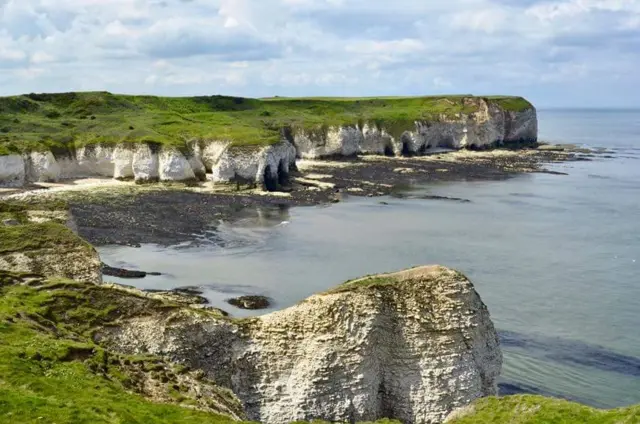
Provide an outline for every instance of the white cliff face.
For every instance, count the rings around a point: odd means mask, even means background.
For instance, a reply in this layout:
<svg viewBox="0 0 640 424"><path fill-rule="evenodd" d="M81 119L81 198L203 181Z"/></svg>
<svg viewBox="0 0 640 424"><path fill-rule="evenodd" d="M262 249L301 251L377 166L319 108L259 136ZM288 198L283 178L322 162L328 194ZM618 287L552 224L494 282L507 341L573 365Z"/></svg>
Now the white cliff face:
<svg viewBox="0 0 640 424"><path fill-rule="evenodd" d="M23 157L19 155L7 155L3 156L0 156L0 187L19 187L25 184L25 163Z"/></svg>
<svg viewBox="0 0 640 424"><path fill-rule="evenodd" d="M26 177L28 181L37 182L55 182L59 180L61 173L61 169L54 156L49 150L45 152L31 152L26 158Z"/></svg>
<svg viewBox="0 0 640 424"><path fill-rule="evenodd" d="M113 179L130 179L134 177L133 166L133 162L134 152L133 148L126 146L118 145L115 149L113 153Z"/></svg>
<svg viewBox="0 0 640 424"><path fill-rule="evenodd" d="M157 153L147 144L143 144L138 146L133 156L132 167L134 175L135 181L140 182L154 182L159 180L159 158Z"/></svg>
<svg viewBox="0 0 640 424"><path fill-rule="evenodd" d="M114 169L113 160L115 147L111 146L93 145L80 147L75 154L69 154L62 156L56 158L56 162L60 168L60 180L67 179L90 177L114 177Z"/></svg>
<svg viewBox="0 0 640 424"><path fill-rule="evenodd" d="M208 172L212 172L214 165L217 164L220 159L226 150L229 148L230 144L229 142L219 141L207 141L202 148L198 147L194 149L195 154L200 157Z"/></svg>
<svg viewBox="0 0 640 424"><path fill-rule="evenodd" d="M182 310L159 316L138 317L98 331L99 337L110 346L128 353L144 352L161 355L202 370L220 385L230 388L242 402L249 419L270 424L280 424L317 419L335 422L370 421L385 417L393 418L409 424L441 423L452 410L469 404L478 397L496 394L496 383L502 360L497 335L485 306L469 281L461 274L445 268L435 266L418 268L393 274L371 277L346 284L326 293L313 296L293 307L240 323Z"/></svg>
<svg viewBox="0 0 640 424"><path fill-rule="evenodd" d="M534 107L521 112L506 111L496 104L479 99L471 99L470 102L477 107L477 111L468 115L462 115L453 119L444 116L432 121L420 120L408 125L405 132L391 131L382 124L367 121L360 126L331 127L328 131L312 130L297 130L294 134L294 141L299 157L307 159L314 159L339 155L370 154L405 155L427 153L428 149L437 147L456 149L466 148L479 149L510 143L523 142L533 142L537 140L537 117Z"/></svg>
<svg viewBox="0 0 640 424"><path fill-rule="evenodd" d="M535 109L530 109L522 113L512 112L505 112L505 137L504 141L513 143L526 142L537 138L538 128L538 122Z"/></svg>
<svg viewBox="0 0 640 424"><path fill-rule="evenodd" d="M193 180L196 178L194 172L185 156L177 150L167 149L163 149L159 156L159 176L161 181L184 181Z"/></svg>
<svg viewBox="0 0 640 424"><path fill-rule="evenodd" d="M206 178L205 166L199 156L191 154L189 160L180 152L171 148L153 147L147 144L123 145L111 146L93 145L81 147L75 152L69 152L56 158L52 152L32 152L24 157L17 155L0 156L0 186L23 186L25 181L36 182L53 182L68 179L95 177L107 177L119 179L134 179L139 182L170 181L182 181Z"/></svg>
<svg viewBox="0 0 640 424"><path fill-rule="evenodd" d="M195 176L198 180L202 181L206 180L206 168L200 156L194 153L189 155L187 159L192 170Z"/></svg>
<svg viewBox="0 0 640 424"><path fill-rule="evenodd" d="M325 130L309 131L299 130L293 135L295 144L298 148L301 157L307 159L335 156L353 156L360 152L360 146L364 139L363 133L355 126L332 126Z"/></svg>
<svg viewBox="0 0 640 424"><path fill-rule="evenodd" d="M421 120L406 123L406 129L386 128L383 122L363 122L356 125L335 126L312 130L294 130L291 136L293 145L285 140L268 147L233 147L229 142L212 140L193 140L188 143L189 152L186 156L177 150L159 146L152 148L148 145L86 146L64 156L55 157L49 153L32 153L25 159L16 155L0 157L0 186L21 186L26 179L32 181L48 181L99 176L135 180L140 182L161 180L166 181L205 180L209 171L214 183L238 182L266 187L270 191L285 179L297 156L306 159L363 154L407 155L428 153L430 149L438 147L457 149L463 148L478 149L510 143L533 142L537 140L537 116L534 108L519 112L505 110L496 103L478 99L468 99L468 103L476 108L475 112L453 118L444 116L432 121Z"/></svg>
<svg viewBox="0 0 640 424"><path fill-rule="evenodd" d="M277 186L279 180L283 180L287 178L290 171L295 164L296 152L295 147L285 140L276 144L262 148L227 148L219 157L217 162L213 164L211 180L216 183L238 182L265 185L268 190Z"/></svg>

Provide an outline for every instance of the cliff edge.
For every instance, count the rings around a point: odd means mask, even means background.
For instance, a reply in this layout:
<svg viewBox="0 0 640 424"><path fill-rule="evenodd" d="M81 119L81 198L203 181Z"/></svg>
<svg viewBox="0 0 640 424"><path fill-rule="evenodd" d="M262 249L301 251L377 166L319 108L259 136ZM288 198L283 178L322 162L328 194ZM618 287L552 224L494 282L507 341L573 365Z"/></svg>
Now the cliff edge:
<svg viewBox="0 0 640 424"><path fill-rule="evenodd" d="M429 266L349 282L326 293L315 295L290 308L254 319L239 321L212 318L183 308L170 314L134 317L99 330L95 335L105 345L128 354L148 353L163 356L203 371L218 384L232 390L242 403L249 419L271 424L318 419L329 421L371 421L389 416L407 423L441 423L450 412L480 397L496 394L496 383L502 360L497 335L486 308L468 280L458 272L438 266Z"/></svg>
<svg viewBox="0 0 640 424"><path fill-rule="evenodd" d="M535 108L525 99L518 97L437 96L381 98L290 98L254 99L219 96L180 98L117 95L109 93L61 93L57 94L34 94L0 98L0 186L19 187L31 182L53 182L73 178L104 177L134 180L138 182L171 181L210 181L215 184L240 183L261 186L270 191L285 183L291 171L296 168L296 158L319 158L373 154L395 156L423 155L436 148L481 149L503 145L530 144L537 142L537 117Z"/></svg>

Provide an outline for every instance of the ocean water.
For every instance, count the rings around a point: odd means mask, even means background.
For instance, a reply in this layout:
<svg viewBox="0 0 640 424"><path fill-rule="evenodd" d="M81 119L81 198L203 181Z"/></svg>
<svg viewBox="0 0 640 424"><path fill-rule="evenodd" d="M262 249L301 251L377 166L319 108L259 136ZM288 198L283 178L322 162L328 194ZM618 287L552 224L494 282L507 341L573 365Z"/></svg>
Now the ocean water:
<svg viewBox="0 0 640 424"><path fill-rule="evenodd" d="M374 199L353 197L333 206L284 209L251 209L242 211L232 222L217 222L217 233L226 241L224 249L218 245L161 247L150 245L134 248L104 246L99 249L104 261L112 265L167 273L162 276L123 282L145 288L168 288L192 285L200 286L213 303L240 317L248 314L223 303L226 298L242 294L265 294L275 299L274 309L287 307L312 294L360 275L391 271L424 264L441 264L459 269L471 278L490 311L500 335L505 359L501 381L503 394L525 391L562 397L601 407L616 407L640 402L640 111L582 110L544 110L539 112L541 140L609 148L611 157L597 157L593 161L558 164L552 168L570 175L528 174L503 181L461 182L412 187L417 192L470 199L471 203L425 200Z"/></svg>

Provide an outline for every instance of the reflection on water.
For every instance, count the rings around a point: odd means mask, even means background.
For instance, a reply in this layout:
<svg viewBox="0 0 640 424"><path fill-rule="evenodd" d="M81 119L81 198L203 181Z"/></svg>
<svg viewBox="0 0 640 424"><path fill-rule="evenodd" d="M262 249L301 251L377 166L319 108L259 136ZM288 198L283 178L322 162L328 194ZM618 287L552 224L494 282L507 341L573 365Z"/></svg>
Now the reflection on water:
<svg viewBox="0 0 640 424"><path fill-rule="evenodd" d="M200 286L212 303L240 317L250 314L225 304L227 298L245 294L262 294L277 300L276 309L287 307L316 292L360 275L391 271L418 265L437 263L457 268L469 275L487 305L500 332L505 360L501 384L502 393L527 392L555 395L607 408L640 402L640 302L640 169L625 157L640 157L640 150L628 147L628 137L612 159L562 164L556 168L570 175L526 175L504 181L464 182L414 187L406 198L365 199L354 197L331 207L243 209L231 220L212 223L216 230L201 236L204 243L168 248L146 245L139 249L120 247L99 248L104 261L110 265L165 273L133 282L142 288L166 289L185 286ZM587 126L597 121L605 135L619 132L589 116ZM444 198L463 199L471 202L449 201ZM572 118L559 114L561 122ZM592 134L600 127L588 127Z"/></svg>

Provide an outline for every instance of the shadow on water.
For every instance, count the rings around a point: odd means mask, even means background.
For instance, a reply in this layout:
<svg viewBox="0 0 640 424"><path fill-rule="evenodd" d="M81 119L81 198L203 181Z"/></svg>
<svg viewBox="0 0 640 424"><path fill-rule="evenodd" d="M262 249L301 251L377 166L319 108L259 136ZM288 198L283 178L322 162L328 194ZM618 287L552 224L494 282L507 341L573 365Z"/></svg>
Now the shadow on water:
<svg viewBox="0 0 640 424"><path fill-rule="evenodd" d="M589 400L576 397L568 396L523 383L510 381L503 381L498 384L498 392L499 396L507 396L525 394L532 395L536 395L555 398L585 404L590 404Z"/></svg>
<svg viewBox="0 0 640 424"><path fill-rule="evenodd" d="M502 348L517 348L526 350L527 352L543 359L571 366L580 366L594 368L602 371L611 372L634 377L640 377L640 358L621 354L602 347L581 342L549 337L531 336L509 331L499 331Z"/></svg>

